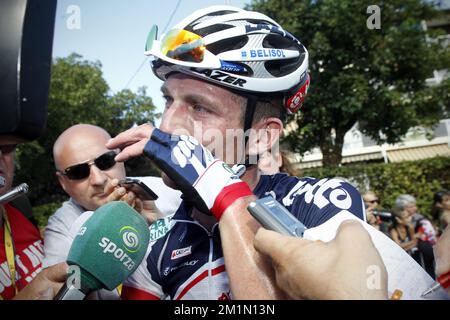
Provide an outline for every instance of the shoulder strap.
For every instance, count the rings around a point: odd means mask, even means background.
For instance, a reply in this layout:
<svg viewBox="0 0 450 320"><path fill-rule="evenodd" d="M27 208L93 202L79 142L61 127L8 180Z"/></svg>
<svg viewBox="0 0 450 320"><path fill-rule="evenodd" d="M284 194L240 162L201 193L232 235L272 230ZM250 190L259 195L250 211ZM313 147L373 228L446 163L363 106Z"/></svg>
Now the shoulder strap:
<svg viewBox="0 0 450 320"><path fill-rule="evenodd" d="M16 294L18 293L18 289L16 285L16 279L15 256L15 251L11 226L9 220L6 210L2 206L2 211L4 222L3 220L4 234L4 241L6 257L9 271L10 272L11 282Z"/></svg>

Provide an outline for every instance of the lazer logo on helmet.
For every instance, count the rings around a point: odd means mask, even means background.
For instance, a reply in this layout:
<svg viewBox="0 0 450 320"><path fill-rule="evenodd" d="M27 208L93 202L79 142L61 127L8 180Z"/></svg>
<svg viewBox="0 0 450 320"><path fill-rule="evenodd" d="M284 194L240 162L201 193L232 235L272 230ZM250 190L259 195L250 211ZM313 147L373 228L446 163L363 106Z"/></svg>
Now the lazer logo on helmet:
<svg viewBox="0 0 450 320"><path fill-rule="evenodd" d="M244 87L244 85L247 81L243 79L240 79L236 77L234 77L220 71L214 70L202 69L192 68L192 71L206 76L214 80L231 84L237 86Z"/></svg>
<svg viewBox="0 0 450 320"><path fill-rule="evenodd" d="M123 263L123 264L128 270L132 270L134 268L135 264L131 257L127 254L113 242L108 238L106 237L102 237L101 242L98 243L99 246L104 249L102 250L104 254L111 254L118 260Z"/></svg>

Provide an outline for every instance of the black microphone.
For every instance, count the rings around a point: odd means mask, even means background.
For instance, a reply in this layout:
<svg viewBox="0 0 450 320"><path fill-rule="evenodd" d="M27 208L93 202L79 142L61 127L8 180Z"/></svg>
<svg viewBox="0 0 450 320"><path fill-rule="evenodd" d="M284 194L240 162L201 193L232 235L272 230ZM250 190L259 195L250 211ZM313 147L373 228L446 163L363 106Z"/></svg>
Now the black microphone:
<svg viewBox="0 0 450 320"><path fill-rule="evenodd" d="M382 218L388 218L388 219L392 218L392 213L384 211L373 210L372 214L375 216L380 216Z"/></svg>

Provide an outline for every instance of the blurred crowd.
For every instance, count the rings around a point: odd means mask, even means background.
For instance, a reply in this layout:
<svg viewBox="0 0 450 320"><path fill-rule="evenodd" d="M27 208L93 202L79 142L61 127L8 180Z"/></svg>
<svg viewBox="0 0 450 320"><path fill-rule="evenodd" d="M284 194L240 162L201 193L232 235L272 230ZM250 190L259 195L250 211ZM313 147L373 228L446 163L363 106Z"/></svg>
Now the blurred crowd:
<svg viewBox="0 0 450 320"><path fill-rule="evenodd" d="M432 214L432 218L430 219L421 214L418 209L415 197L408 194L403 194L398 196L390 209L382 208L380 204L380 199L374 192L369 191L362 196L365 204L367 222L375 228L388 236L400 246L420 264L427 272L431 276L435 279L433 247L444 230L450 223L450 191L443 190L435 193L431 210Z"/></svg>

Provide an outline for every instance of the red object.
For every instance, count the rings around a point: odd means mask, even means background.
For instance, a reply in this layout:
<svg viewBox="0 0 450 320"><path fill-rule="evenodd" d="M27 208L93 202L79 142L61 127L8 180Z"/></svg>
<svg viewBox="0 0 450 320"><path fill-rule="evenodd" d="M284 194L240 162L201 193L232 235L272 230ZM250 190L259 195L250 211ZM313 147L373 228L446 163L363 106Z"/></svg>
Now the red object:
<svg viewBox="0 0 450 320"><path fill-rule="evenodd" d="M310 78L309 74L306 75L307 79L303 84L287 101L285 106L289 111L290 113L295 114L302 106L306 96L310 83Z"/></svg>
<svg viewBox="0 0 450 320"><path fill-rule="evenodd" d="M41 263L43 259L43 241L37 228L19 211L8 204L3 206L6 210L12 231L13 241L16 251L16 271L20 279L16 282L20 291L41 271ZM5 252L4 237L4 226L0 226L0 294L5 300L12 299L15 294L14 289L12 285Z"/></svg>
<svg viewBox="0 0 450 320"><path fill-rule="evenodd" d="M123 285L121 295L121 299L126 300L161 300L158 296L146 291L139 289Z"/></svg>
<svg viewBox="0 0 450 320"><path fill-rule="evenodd" d="M214 215L219 222L220 219L225 210L236 200L242 197L253 195L253 194L246 182L241 181L241 182L234 183L226 187L220 192L215 201L211 211Z"/></svg>
<svg viewBox="0 0 450 320"><path fill-rule="evenodd" d="M450 287L450 271L438 277L437 281L439 282L442 287L446 289Z"/></svg>

